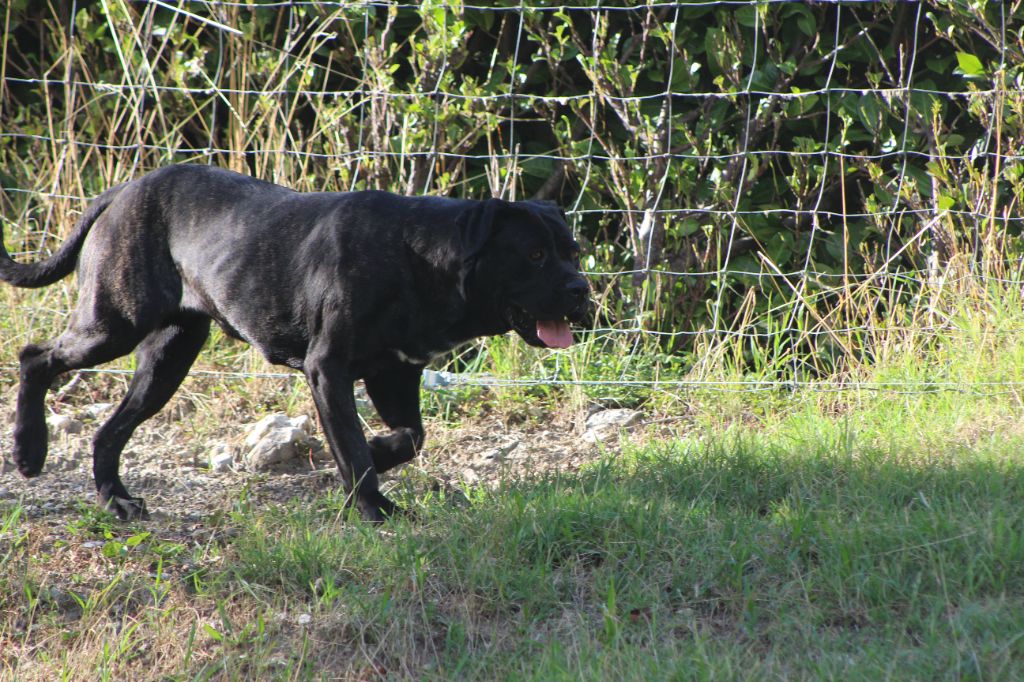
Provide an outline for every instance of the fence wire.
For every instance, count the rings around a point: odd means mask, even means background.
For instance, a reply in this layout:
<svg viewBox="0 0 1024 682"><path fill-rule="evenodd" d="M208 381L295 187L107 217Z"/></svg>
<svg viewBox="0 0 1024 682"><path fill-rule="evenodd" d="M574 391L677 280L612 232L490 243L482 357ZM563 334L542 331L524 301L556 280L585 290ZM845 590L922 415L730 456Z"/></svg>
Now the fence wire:
<svg viewBox="0 0 1024 682"><path fill-rule="evenodd" d="M957 322L929 309L914 323L850 324L816 310L884 281L879 299L937 286L959 292L974 286L1021 287L1022 259L1011 248L979 265L983 233L995 231L1009 244L1023 229L1015 198L1024 165L1018 139L1001 137L1004 123L1024 99L1021 73L1008 71L1008 54L1021 52L1021 2L979 3L979 31L997 60L982 71L951 41L947 59L933 50L948 19L956 32L957 3L906 3L902 37L894 29L890 46L879 46L857 12L872 0L831 2L815 32L825 79L814 87L765 88L779 46L770 42L789 0L713 0L685 3L502 3L343 1L104 0L97 4L71 1L66 25L40 23L66 32L64 51L35 66L13 58L20 28L6 34L0 88L0 151L40 150L69 172L93 165L108 179L125 179L163 162L219 163L287 180L284 162L297 164L299 176L324 175L304 188L356 189L398 167L390 188L411 192L460 192L480 177L448 181L444 176L473 165L494 195L520 199L529 168L573 169L574 183L559 196L575 228L600 235L619 225L620 248L632 249L632 262L592 261L585 271L599 289L607 283L605 305L629 285L635 314L598 325L588 339L635 338L631 352L649 352L642 339L675 352L701 339L710 350L732 341L771 342L791 374L785 379L732 382L679 378L568 379L558 374L513 380L443 371L428 371L425 386L641 386L657 389L757 392L769 390L932 392L995 395L1020 391L1019 383L920 382L912 384L809 379L799 359L808 345L895 334L937 334L961 331ZM23 221L18 258L41 258L74 216L58 216L58 210L80 211L96 189L57 173L48 179L0 172L6 231ZM531 42L538 21L554 35L590 31L576 46L578 67L594 81L589 92L537 93L530 78L542 56ZM636 80L644 75L612 64L599 76L600 58L614 42L623 64L633 36L609 34L624 16L648 33L665 31L657 61L661 83L649 93L606 81L609 73ZM473 55L461 19L472 14L511 45L506 76L497 92L483 92L451 77L460 60L475 58L495 75L499 55ZM706 287L700 322L686 327L650 323L649 290L670 291L677 285ZM797 205L757 205L749 196L763 168L811 170ZM608 107L610 121L588 120L569 143L538 151L532 138L540 110L577 113L569 128L600 107ZM381 71L318 80L309 73L331 68L332 50L357 51L355 30L361 26L364 40L379 40ZM877 250L863 257L861 271L823 263L819 253L847 239L851 223L885 233ZM705 140L686 139L679 121L707 115L716 109L740 117L733 148L721 149ZM441 130L444 107L494 114L485 144L461 145ZM848 140L851 97L860 101L865 127L876 109L902 110L902 125L886 140ZM945 224L965 225L975 251L957 269L936 261ZM946 145L927 129L952 109L986 124L973 138ZM683 24L703 10L721 13L721 26L708 25L708 53L697 62L682 42ZM792 220L804 250L778 263L758 225ZM399 148L374 125L374 116L417 116L428 107L437 107L420 128L397 125L422 143ZM717 90L692 76L714 63L715 36L728 53L728 25L745 38L732 65L721 65ZM393 50L411 49L406 66L390 60L378 31L417 21L429 27ZM697 166L711 188L702 201L680 205L675 179ZM809 111L823 121L819 139L779 139L782 124ZM99 40L118 56L120 79L96 73L83 57ZM389 69L423 69L425 88L409 91L381 86ZM857 205L847 205L845 179L852 168L876 190ZM599 184L637 185L634 197L595 206ZM230 75L229 56L251 58L268 70L237 82ZM676 229L687 220L708 233L705 245L717 258L694 258L695 238ZM741 293L755 291L776 293L744 324ZM48 102L49 119L35 124L21 120L17 110L22 102ZM879 59L863 68L881 77L867 84L844 57L875 51ZM273 117L310 113L315 125L275 131ZM331 120L357 111L357 123L347 137L330 137ZM977 182L981 190L948 197L938 178L958 174L949 184ZM608 144L616 125L628 128L631 120L643 142ZM217 53L212 74L187 53L201 43ZM933 76L958 67L965 73L958 89L938 86ZM197 372L225 379L294 376L269 372ZM113 127L97 131L89 110L112 110ZM286 38L270 42L253 27L276 22ZM192 107L180 128L173 120L186 104ZM159 133L149 134L155 119L167 119ZM184 25L183 40L172 45L170 36ZM1017 334L1017 329L995 329L993 335Z"/></svg>

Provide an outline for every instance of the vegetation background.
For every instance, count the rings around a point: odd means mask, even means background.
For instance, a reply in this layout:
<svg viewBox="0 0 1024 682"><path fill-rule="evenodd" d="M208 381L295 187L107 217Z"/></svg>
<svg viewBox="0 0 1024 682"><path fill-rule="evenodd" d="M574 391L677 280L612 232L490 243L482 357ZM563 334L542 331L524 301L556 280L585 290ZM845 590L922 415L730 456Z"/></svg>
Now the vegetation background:
<svg viewBox="0 0 1024 682"><path fill-rule="evenodd" d="M5 232L25 253L41 254L59 242L88 198L115 183L170 162L214 163L305 190L375 189L472 197L549 198L566 207L585 246L586 264L605 305L604 323L620 332L654 331L640 340L677 357L740 338L742 363L798 379L832 372L877 353L877 323L918 327L938 323L923 291L943 276L970 277L982 285L1016 271L1021 250L1018 203L1024 171L1019 151L1024 125L1022 30L1024 21L1015 2L861 3L486 3L243 3L13 0L5 6L0 89L0 196Z"/></svg>
<svg viewBox="0 0 1024 682"><path fill-rule="evenodd" d="M254 503L244 491L187 530L181 514L129 528L88 507L50 514L28 492L0 493L0 679L1024 679L1024 482L1021 390L1024 386L1021 192L1024 186L1024 11L1021 0L800 3L751 0L692 2L208 2L204 0L9 0L0 11L0 219L10 251L32 260L56 248L92 195L168 162L212 163L306 190L378 189L471 197L548 198L566 206L602 309L601 321L569 351L541 354L504 337L481 342L447 360L471 385L424 394L434 430L462 428L482 413L528 427L561 412L570 425L596 405L640 406L648 417L630 440L604 445L583 470L447 490L417 469L401 473L394 493L419 514L378 533L350 520L338 494L308 496L286 505ZM188 398L212 417L172 423L178 438L197 440L225 428L223 416L303 405L288 380L259 378L269 369L253 354L215 335ZM19 346L55 334L75 298L72 282L39 291L0 290L0 383L10 404ZM82 380L91 400L117 395L119 374Z"/></svg>

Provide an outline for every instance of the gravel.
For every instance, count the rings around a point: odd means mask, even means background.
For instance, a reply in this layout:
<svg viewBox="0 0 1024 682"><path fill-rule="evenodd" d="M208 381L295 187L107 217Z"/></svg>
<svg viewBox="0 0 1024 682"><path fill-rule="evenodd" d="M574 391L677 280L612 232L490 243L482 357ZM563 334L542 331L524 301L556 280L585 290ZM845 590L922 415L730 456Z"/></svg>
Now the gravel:
<svg viewBox="0 0 1024 682"><path fill-rule="evenodd" d="M168 533L181 528L194 532L206 517L230 508L242 490L255 503L274 504L314 496L338 485L333 462L321 451L313 453L309 447L294 448L296 455L255 472L238 455L247 432L252 435L261 418L256 414L249 424L225 424L216 442L197 442L187 419L177 420L173 410L145 422L135 433L122 456L121 475L131 493L145 498L151 517L145 524ZM427 477L436 486L481 485L496 486L501 480L518 479L559 471L573 471L617 445L617 439L609 438L606 424L601 439L586 438L586 424L555 414L514 426L499 418L481 419L452 428L439 423L429 423L426 450L409 465L415 474ZM20 501L28 518L59 525L81 516L81 504L94 504L89 441L110 405L98 402L67 414L51 415L50 453L42 476L25 480L10 463L11 433L10 422L0 435L0 447L5 457L0 462L0 504ZM302 437L313 443L322 438L315 421L305 414L271 419L291 430L299 424ZM381 479L385 489L403 474L400 468ZM640 416L632 413L626 421L634 429Z"/></svg>

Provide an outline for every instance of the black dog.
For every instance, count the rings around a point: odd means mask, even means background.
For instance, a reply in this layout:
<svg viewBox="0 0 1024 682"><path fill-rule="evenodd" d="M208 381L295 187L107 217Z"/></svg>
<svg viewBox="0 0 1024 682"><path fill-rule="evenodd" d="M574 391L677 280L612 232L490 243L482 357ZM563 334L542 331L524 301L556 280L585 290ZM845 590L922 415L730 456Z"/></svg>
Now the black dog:
<svg viewBox="0 0 1024 682"><path fill-rule="evenodd" d="M79 301L67 329L56 340L22 349L13 457L23 476L39 475L48 450L43 398L58 374L110 361L137 348L137 368L126 397L93 438L93 472L100 501L125 519L145 515L144 501L129 494L119 477L120 453L135 428L171 399L207 338L211 318L231 336L253 344L270 361L304 372L344 485L365 518L378 523L397 509L379 490L377 474L413 458L425 438L418 404L421 373L428 360L472 338L515 330L531 346L566 347L573 341L567 321L581 321L590 309L589 288L578 269L578 248L559 208L545 202L474 201L431 197L404 197L383 192L303 193L214 167L170 166L106 191L89 206L70 237L50 259L36 264L16 264L0 244L0 279L19 287L42 287L69 275L78 262ZM359 377L390 433L367 441L359 424L352 386Z"/></svg>

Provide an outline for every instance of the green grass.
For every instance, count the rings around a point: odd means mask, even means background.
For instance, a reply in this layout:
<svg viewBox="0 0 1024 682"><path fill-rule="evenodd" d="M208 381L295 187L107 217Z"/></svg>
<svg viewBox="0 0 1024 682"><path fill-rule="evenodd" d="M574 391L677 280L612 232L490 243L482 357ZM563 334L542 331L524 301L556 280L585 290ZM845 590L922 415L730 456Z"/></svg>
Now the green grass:
<svg viewBox="0 0 1024 682"><path fill-rule="evenodd" d="M1011 679L1024 675L1024 519L1024 470L1006 452L1020 452L1020 440L970 450L953 447L923 455L900 447L858 446L847 425L834 423L810 438L801 427L768 440L736 432L703 443L679 442L630 453L617 462L603 461L582 475L476 493L467 508L452 508L439 501L420 505L418 522L395 524L387 537L339 522L340 507L327 499L316 510L298 506L242 521L227 582L269 587L274 593L347 613L351 637L380 652L376 662L396 671L409 659L425 659L414 675L450 679L618 679L816 677L922 679L954 678ZM334 584L330 605L310 586Z"/></svg>
<svg viewBox="0 0 1024 682"><path fill-rule="evenodd" d="M970 414L996 416L991 400L953 401L926 395L902 413L885 403L834 419L806 409L759 428L729 427L698 437L655 442L604 458L579 474L444 495L397 491L418 515L377 530L351 520L339 494L272 508L242 501L216 525L218 541L188 550L88 514L73 532L107 543L93 567L102 578L79 577L77 587L56 589L48 577L53 556L35 551L18 508L9 508L0 527L1 639L17 644L35 643L33 659L6 661L15 677L43 667L75 678L156 669L171 679L385 677L389 679L1021 679L1024 675L1024 478L1022 434L988 434L968 442L951 426ZM24 634L18 620L45 632L60 632L59 643ZM79 603L73 628L64 627L69 591Z"/></svg>

